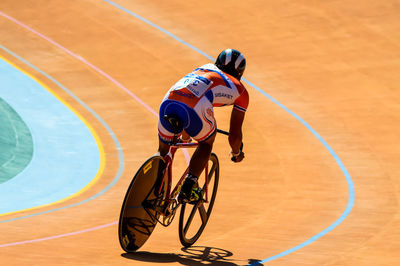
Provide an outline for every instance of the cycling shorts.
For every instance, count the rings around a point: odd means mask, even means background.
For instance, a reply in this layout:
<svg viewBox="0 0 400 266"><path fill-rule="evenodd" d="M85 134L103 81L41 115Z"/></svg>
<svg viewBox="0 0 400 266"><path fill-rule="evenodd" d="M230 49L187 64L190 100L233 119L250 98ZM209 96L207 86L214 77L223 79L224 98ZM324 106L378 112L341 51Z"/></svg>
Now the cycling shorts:
<svg viewBox="0 0 400 266"><path fill-rule="evenodd" d="M200 142L206 140L216 132L216 122L214 116L213 107L209 100L205 97L198 102L194 108L192 108L182 102L173 100L165 99L160 106L158 130L160 140L166 143L170 143L173 139L174 135L172 126L164 119L164 115L170 115L177 116L182 121L184 130L195 140Z"/></svg>

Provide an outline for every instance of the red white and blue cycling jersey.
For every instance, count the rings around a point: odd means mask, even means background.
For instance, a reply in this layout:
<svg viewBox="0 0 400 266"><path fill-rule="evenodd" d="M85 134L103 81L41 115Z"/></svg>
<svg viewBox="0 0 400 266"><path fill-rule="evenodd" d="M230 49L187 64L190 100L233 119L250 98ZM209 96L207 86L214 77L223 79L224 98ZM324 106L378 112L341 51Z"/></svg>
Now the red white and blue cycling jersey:
<svg viewBox="0 0 400 266"><path fill-rule="evenodd" d="M207 64L196 69L181 79L169 89L160 106L158 131L160 139L167 143L172 141L174 135L171 126L163 117L165 115L174 115L179 117L183 123L183 129L192 137L198 141L203 141L214 134L216 127L216 122L214 116L213 107L232 105L236 109L245 113L249 103L249 96L247 90L239 80L232 76L225 73L219 69L213 64Z"/></svg>

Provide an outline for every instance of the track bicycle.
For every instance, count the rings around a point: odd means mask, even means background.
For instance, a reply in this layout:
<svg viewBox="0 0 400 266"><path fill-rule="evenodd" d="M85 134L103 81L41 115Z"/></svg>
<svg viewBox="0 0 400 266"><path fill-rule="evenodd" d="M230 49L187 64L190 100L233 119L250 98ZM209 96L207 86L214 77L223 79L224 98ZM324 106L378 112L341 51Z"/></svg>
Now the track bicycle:
<svg viewBox="0 0 400 266"><path fill-rule="evenodd" d="M200 189L200 198L196 202L186 203L180 203L177 198L186 176L188 172L188 167L172 189L172 182L173 178L172 167L176 151L181 148L194 148L198 146L198 142L184 143L177 141L177 135L175 135L174 142L171 146L168 154L163 157L157 153L146 161L139 169L135 175L126 193L121 210L119 222L119 236L120 244L124 251L129 252L133 252L139 249L148 239L158 222L165 227L171 224L176 214L179 207L181 207L179 218L179 238L182 245L188 247L194 244L198 239L202 233L210 217L216 196L219 179L219 171L220 171L218 158L215 153L211 153L210 157L202 175L199 178L198 184ZM217 132L227 135L230 133L218 129Z"/></svg>

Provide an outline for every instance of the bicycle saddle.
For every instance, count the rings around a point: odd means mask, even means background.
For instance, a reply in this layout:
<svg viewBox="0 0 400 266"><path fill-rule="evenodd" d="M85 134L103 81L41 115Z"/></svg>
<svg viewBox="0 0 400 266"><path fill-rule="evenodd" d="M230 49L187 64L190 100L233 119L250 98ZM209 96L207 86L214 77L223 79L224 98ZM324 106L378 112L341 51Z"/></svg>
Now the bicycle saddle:
<svg viewBox="0 0 400 266"><path fill-rule="evenodd" d="M175 134L178 134L182 132L183 128L183 123L181 119L178 116L174 115L164 115L163 118L172 126L174 135Z"/></svg>

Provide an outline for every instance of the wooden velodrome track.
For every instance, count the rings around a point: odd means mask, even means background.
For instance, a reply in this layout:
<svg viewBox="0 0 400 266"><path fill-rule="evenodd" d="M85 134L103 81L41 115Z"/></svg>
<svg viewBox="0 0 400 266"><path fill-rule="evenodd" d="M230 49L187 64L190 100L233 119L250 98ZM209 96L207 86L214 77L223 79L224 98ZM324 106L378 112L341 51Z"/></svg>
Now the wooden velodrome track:
<svg viewBox="0 0 400 266"><path fill-rule="evenodd" d="M83 193L64 202L32 210L1 217L0 230L0 265L208 265L244 265L259 260L260 264L283 265L400 265L400 219L399 208L400 186L400 92L400 2L393 0L383 1L361 0L339 1L207 1L83 0L55 1L1 0L0 5L0 44L49 75L66 87L105 121L115 134L115 139L96 116L48 77L4 50L0 50L0 55L43 82L87 119L99 136L106 154L104 171L98 182ZM240 164L231 163L228 156L229 148L225 137L218 136L214 150L219 156L222 170L219 191L214 211L203 235L193 248L183 250L178 241L177 220L168 228L158 226L149 240L137 254L124 254L118 243L116 223L124 194L134 172L157 148L157 120L154 114L167 89L178 79L196 67L211 61L188 45L188 43L214 58L223 48L235 48L245 53L248 65L244 77L258 88L246 84L250 94L250 104L246 117L244 133L246 159ZM219 128L227 129L230 108L220 108L216 113ZM84 203L68 207L88 199L109 185L117 177L118 181L102 195ZM136 14L154 24L150 24L135 16ZM271 101L269 95L284 106ZM116 143L116 138L122 148L122 153Z"/></svg>

